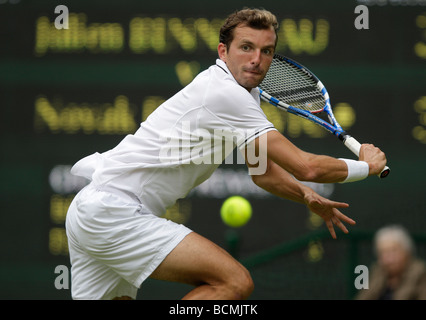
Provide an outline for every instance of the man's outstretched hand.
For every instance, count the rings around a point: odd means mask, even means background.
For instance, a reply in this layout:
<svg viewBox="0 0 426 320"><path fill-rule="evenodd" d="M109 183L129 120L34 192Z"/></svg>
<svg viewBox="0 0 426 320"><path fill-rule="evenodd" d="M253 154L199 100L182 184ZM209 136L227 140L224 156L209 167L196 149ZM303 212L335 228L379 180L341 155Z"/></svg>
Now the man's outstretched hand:
<svg viewBox="0 0 426 320"><path fill-rule="evenodd" d="M337 238L333 225L335 225L341 229L345 233L349 233L342 221L351 225L355 225L355 221L340 212L339 209L349 207L348 203L337 202L330 200L319 195L314 192L304 196L305 203L310 211L320 216L324 220L329 231L332 237L335 239Z"/></svg>

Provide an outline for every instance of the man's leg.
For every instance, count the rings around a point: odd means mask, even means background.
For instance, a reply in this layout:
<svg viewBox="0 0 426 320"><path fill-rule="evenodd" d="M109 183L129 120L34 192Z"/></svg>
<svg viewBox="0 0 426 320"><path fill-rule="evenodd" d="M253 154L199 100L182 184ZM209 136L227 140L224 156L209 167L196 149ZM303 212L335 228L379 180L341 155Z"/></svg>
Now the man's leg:
<svg viewBox="0 0 426 320"><path fill-rule="evenodd" d="M224 250L209 240L193 232L185 237L179 244L165 259L151 275L152 278L162 280L178 282L194 285L196 288L189 292L183 299L244 299L248 298L254 288L252 279L247 269L243 266Z"/></svg>

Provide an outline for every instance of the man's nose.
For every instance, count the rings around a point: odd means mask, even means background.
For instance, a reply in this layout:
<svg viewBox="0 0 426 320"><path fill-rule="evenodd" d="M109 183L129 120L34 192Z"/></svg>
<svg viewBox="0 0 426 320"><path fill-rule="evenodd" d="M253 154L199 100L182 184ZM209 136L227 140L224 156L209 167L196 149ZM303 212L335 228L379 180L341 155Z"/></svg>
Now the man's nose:
<svg viewBox="0 0 426 320"><path fill-rule="evenodd" d="M259 65L261 60L261 50L257 49L258 50L254 50L253 53L251 60L251 64L254 65Z"/></svg>

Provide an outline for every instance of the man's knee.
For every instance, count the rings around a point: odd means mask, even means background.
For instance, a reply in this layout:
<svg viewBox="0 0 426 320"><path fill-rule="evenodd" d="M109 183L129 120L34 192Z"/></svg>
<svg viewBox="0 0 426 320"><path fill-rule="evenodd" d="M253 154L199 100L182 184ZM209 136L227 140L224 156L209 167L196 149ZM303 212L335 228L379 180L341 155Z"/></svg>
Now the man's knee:
<svg viewBox="0 0 426 320"><path fill-rule="evenodd" d="M235 275L228 280L228 286L231 292L231 299L246 299L250 296L254 289L254 283L250 274L248 270L242 267L238 275Z"/></svg>
<svg viewBox="0 0 426 320"><path fill-rule="evenodd" d="M254 283L252 278L248 270L245 269L246 271L243 282L244 286L243 294L243 298L246 299L251 295L254 289Z"/></svg>

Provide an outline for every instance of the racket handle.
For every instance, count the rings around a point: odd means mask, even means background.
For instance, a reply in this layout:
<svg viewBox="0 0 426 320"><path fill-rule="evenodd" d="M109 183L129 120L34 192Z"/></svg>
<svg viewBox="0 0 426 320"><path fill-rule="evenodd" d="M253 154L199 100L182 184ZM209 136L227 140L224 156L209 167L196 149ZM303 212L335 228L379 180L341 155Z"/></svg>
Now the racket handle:
<svg viewBox="0 0 426 320"><path fill-rule="evenodd" d="M354 138L350 136L347 136L343 141L346 147L350 150L358 157L359 157L360 147L361 149L361 144ZM384 178L388 176L390 172L390 168L387 166L384 167L384 168L378 176L381 178Z"/></svg>
<svg viewBox="0 0 426 320"><path fill-rule="evenodd" d="M343 141L346 147L350 150L358 157L359 157L360 147L361 149L361 144L354 138L350 136L346 136L348 137Z"/></svg>

